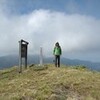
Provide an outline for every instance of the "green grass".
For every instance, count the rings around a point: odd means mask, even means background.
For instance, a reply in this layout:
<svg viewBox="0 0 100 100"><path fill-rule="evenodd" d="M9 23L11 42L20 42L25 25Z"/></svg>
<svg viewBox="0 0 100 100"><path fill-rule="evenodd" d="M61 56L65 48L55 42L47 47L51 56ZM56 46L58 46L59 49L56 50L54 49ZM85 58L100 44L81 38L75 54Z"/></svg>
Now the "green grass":
<svg viewBox="0 0 100 100"><path fill-rule="evenodd" d="M41 66L35 65L27 68L26 71L24 68L22 72L23 73L18 73L18 67L13 67L5 70L1 70L0 73L0 100L100 100L100 72L96 72L90 71L83 66L75 66L73 67L69 66L65 66L63 65L59 68L55 68L53 64L47 64L43 66Z"/></svg>

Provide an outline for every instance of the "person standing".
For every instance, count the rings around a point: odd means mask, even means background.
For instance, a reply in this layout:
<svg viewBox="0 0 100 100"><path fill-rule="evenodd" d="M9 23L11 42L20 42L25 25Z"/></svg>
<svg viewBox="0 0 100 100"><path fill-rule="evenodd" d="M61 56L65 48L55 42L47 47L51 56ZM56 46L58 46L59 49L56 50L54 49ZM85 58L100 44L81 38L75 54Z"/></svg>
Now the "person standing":
<svg viewBox="0 0 100 100"><path fill-rule="evenodd" d="M55 46L53 52L54 57L55 55L55 67L60 67L60 57L62 53L62 51L60 46L58 42L55 44Z"/></svg>

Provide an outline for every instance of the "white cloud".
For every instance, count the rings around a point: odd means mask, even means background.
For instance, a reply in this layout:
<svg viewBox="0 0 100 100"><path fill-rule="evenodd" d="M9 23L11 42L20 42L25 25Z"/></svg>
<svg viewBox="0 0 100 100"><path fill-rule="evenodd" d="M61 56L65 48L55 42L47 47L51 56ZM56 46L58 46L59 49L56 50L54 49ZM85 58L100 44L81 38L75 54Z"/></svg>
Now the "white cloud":
<svg viewBox="0 0 100 100"><path fill-rule="evenodd" d="M98 20L92 17L83 15L75 14L73 14L69 15L65 13L52 11L48 10L36 10L32 12L32 13L24 15L16 16L6 16L2 11L0 14L0 50L1 54L9 54L18 53L18 42L20 39L24 39L28 41L29 41L29 52L34 54L39 53L39 49L41 45L42 46L46 55L52 55L52 51L54 44L54 43L58 41L61 45L64 53L63 54L64 56L69 55L66 57L71 57L75 58L75 56L78 57L82 58L82 56L86 56L85 59L88 58L85 54L89 53L92 57L91 53L96 54L100 49L99 45L100 41L100 27L99 29L100 24L100 20ZM90 59L91 60L95 59L96 56L100 56L97 54Z"/></svg>

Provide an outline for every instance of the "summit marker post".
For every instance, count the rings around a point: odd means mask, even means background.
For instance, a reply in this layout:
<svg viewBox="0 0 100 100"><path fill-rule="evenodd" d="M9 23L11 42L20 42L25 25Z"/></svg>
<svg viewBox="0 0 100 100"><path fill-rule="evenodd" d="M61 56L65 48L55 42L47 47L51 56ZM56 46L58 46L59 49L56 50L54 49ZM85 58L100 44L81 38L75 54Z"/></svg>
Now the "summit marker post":
<svg viewBox="0 0 100 100"><path fill-rule="evenodd" d="M43 49L44 48L40 47L40 66L44 65L43 64Z"/></svg>

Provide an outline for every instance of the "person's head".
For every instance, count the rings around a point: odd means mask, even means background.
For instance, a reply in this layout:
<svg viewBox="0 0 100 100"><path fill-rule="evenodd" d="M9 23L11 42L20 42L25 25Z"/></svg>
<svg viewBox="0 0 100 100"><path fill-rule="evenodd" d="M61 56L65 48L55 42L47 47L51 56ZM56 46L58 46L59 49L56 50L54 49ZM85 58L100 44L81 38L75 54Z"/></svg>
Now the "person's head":
<svg viewBox="0 0 100 100"><path fill-rule="evenodd" d="M57 43L54 45L59 46L59 42L55 42Z"/></svg>

